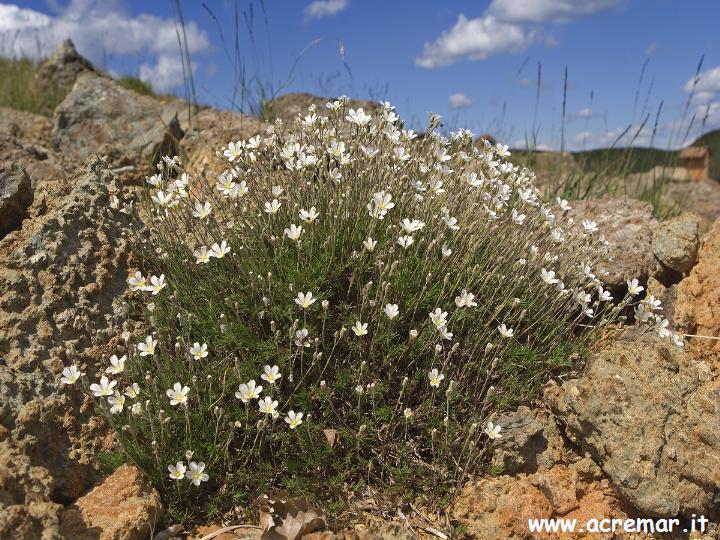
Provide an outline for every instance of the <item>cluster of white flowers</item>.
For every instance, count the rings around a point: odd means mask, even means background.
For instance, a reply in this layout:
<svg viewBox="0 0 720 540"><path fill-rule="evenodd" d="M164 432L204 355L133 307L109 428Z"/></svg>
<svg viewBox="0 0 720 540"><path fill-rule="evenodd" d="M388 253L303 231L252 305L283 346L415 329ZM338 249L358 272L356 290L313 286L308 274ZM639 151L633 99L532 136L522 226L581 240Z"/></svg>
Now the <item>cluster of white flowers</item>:
<svg viewBox="0 0 720 540"><path fill-rule="evenodd" d="M280 437L302 444L306 430L332 428L309 418L329 418L360 434L375 430L375 441L427 437L434 457L437 426L444 426L446 445L464 433L464 462L485 452L489 442L502 437L501 427L493 422L492 395L504 393L501 365L513 355L528 354L544 360L582 333L619 323L626 308L635 309L635 319L681 346L682 340L658 314L661 305L634 280L628 281L628 295L615 299L596 268L608 245L593 221L573 222L567 200L545 201L534 184L534 174L509 162L506 145L474 144L467 129L444 136L435 132L440 117L430 116L430 131L422 137L404 128L392 105L383 102L377 113L349 107L345 96L326 104L324 115L313 106L288 129L278 121L262 135L230 143L218 153L222 168L187 174L178 158L165 157L149 180L148 213L154 222L145 252L158 276L136 272L127 279L130 290L157 295L168 286L154 315L143 314L149 327L142 336L126 338L128 356L112 356L105 375L89 388L97 398L106 398L114 418L126 409L125 399L147 398L153 412L134 405L128 419L146 412L150 432L127 431L156 444L182 444L191 446L190 432L211 430L217 447L257 452ZM189 479L195 486L207 480L204 463L168 465L172 480ZM63 383L73 384L84 375L73 365L63 372ZM381 420L373 416L381 400L386 411ZM215 475L216 458L204 455ZM176 460L177 453L169 453L163 463ZM136 452L149 447L135 442Z"/></svg>

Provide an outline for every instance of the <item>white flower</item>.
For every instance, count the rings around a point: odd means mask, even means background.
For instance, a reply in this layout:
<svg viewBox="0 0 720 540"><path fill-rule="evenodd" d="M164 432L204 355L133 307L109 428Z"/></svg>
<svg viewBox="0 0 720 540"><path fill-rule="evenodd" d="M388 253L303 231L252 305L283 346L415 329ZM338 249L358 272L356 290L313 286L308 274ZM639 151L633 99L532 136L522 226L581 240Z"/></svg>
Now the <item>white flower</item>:
<svg viewBox="0 0 720 540"><path fill-rule="evenodd" d="M452 250L445 244L443 244L441 248L441 250L443 258L447 258L448 257L452 254Z"/></svg>
<svg viewBox="0 0 720 540"><path fill-rule="evenodd" d="M176 465L169 465L168 468L169 473L169 477L174 480L182 480L185 476L186 469L185 465L181 462L177 462Z"/></svg>
<svg viewBox="0 0 720 540"><path fill-rule="evenodd" d="M272 215L276 214L279 210L281 206L281 203L276 199L274 199L270 202L266 202L264 206L264 211L269 214Z"/></svg>
<svg viewBox="0 0 720 540"><path fill-rule="evenodd" d="M555 278L555 272L551 270L549 271L542 267L541 272L541 278L545 284L551 285L559 282L559 279Z"/></svg>
<svg viewBox="0 0 720 540"><path fill-rule="evenodd" d="M498 330L503 337L508 338L512 337L514 333L514 331L512 328L508 328L505 323L503 323L497 327Z"/></svg>
<svg viewBox="0 0 720 540"><path fill-rule="evenodd" d="M399 308L397 304L393 304L387 303L384 309L385 316L386 315L389 319L393 319L398 316L399 312Z"/></svg>
<svg viewBox="0 0 720 540"><path fill-rule="evenodd" d="M412 220L405 218L401 222L401 226L407 234L410 234L417 231L422 229L425 225L425 223L419 220L414 219Z"/></svg>
<svg viewBox="0 0 720 540"><path fill-rule="evenodd" d="M244 403L248 403L250 400L259 398L263 388L261 385L256 385L255 380L251 380L246 383L240 384L236 393L235 391L235 397L239 399Z"/></svg>
<svg viewBox="0 0 720 540"><path fill-rule="evenodd" d="M79 371L78 366L74 364L64 368L62 372L61 382L66 385L71 385L76 383L84 373Z"/></svg>
<svg viewBox="0 0 720 540"><path fill-rule="evenodd" d="M515 224L522 225L526 218L526 214L519 214L516 209L513 209L511 216L512 220Z"/></svg>
<svg viewBox="0 0 720 540"><path fill-rule="evenodd" d="M228 245L226 240L222 240L221 244L214 243L211 247L211 256L219 259L222 258L232 250Z"/></svg>
<svg viewBox="0 0 720 540"><path fill-rule="evenodd" d="M309 331L305 328L295 331L295 338L294 342L296 346L301 347L310 347L310 343L308 339Z"/></svg>
<svg viewBox="0 0 720 540"><path fill-rule="evenodd" d="M284 420L288 424L290 429L294 429L302 423L302 419L304 415L301 411L296 413L292 410L289 410Z"/></svg>
<svg viewBox="0 0 720 540"><path fill-rule="evenodd" d="M357 110L353 109L350 109L346 118L348 121L362 127L368 124L371 120L371 116L365 114L363 108L358 108Z"/></svg>
<svg viewBox="0 0 720 540"><path fill-rule="evenodd" d="M136 416L141 414L142 412L142 407L141 403L136 403L132 405L131 410L132 415Z"/></svg>
<svg viewBox="0 0 720 540"><path fill-rule="evenodd" d="M668 329L669 321L660 317L656 318L655 330L660 337L672 337L672 332Z"/></svg>
<svg viewBox="0 0 720 540"><path fill-rule="evenodd" d="M147 281L139 271L136 271L134 275L128 277L127 282L131 291L145 290L145 288L147 285Z"/></svg>
<svg viewBox="0 0 720 540"><path fill-rule="evenodd" d="M562 211L569 211L571 208L568 203L568 201L559 197L556 198L557 202Z"/></svg>
<svg viewBox="0 0 720 540"><path fill-rule="evenodd" d="M203 343L202 345L196 342L190 347L189 351L190 355L196 360L200 360L208 356L207 348L208 350L207 344Z"/></svg>
<svg viewBox="0 0 720 540"><path fill-rule="evenodd" d="M474 301L475 297L474 294L470 293L465 289L462 289L460 295L454 299L457 307L476 307L477 303Z"/></svg>
<svg viewBox="0 0 720 540"><path fill-rule="evenodd" d="M151 293L154 297L156 295L166 286L164 274L159 276L161 277L153 276L150 277L150 284L145 286L144 290Z"/></svg>
<svg viewBox="0 0 720 540"><path fill-rule="evenodd" d="M599 286L598 289L599 300L602 301L607 302L613 300L613 297L608 290L604 290L602 286Z"/></svg>
<svg viewBox="0 0 720 540"><path fill-rule="evenodd" d="M313 297L312 292L308 291L307 293L299 292L296 299L295 298L295 303L304 309L308 309L311 305L315 303L317 299Z"/></svg>
<svg viewBox="0 0 720 540"><path fill-rule="evenodd" d="M498 425L494 425L493 422L489 421L485 429L484 428L484 433L487 435L489 439L493 439L501 438L500 432L502 428Z"/></svg>
<svg viewBox="0 0 720 540"><path fill-rule="evenodd" d="M231 162L237 159L241 156L242 152L242 143L238 141L239 142L230 142L226 150L224 150L223 155Z"/></svg>
<svg viewBox="0 0 720 540"><path fill-rule="evenodd" d="M108 397L108 402L111 406L110 413L115 414L122 412L126 400L125 396L120 394L116 389L113 395Z"/></svg>
<svg viewBox="0 0 720 540"><path fill-rule="evenodd" d="M261 380L262 379L273 385L274 385L276 381L280 379L282 376L279 371L279 369L277 365L272 366L266 365L263 367L264 372L261 376Z"/></svg>
<svg viewBox="0 0 720 540"><path fill-rule="evenodd" d="M597 224L596 222L590 220L584 219L581 222L582 227L584 228L586 232L591 233L596 232L598 231Z"/></svg>
<svg viewBox="0 0 720 540"><path fill-rule="evenodd" d="M183 386L177 381L171 389L166 390L166 394L170 399L170 405L187 404L188 395L190 388L187 386Z"/></svg>
<svg viewBox="0 0 720 540"><path fill-rule="evenodd" d="M133 383L133 384L127 387L124 393L124 395L131 399L136 399L140 394L140 388L138 384L139 383Z"/></svg>
<svg viewBox="0 0 720 540"><path fill-rule="evenodd" d="M627 280L628 289L628 293L633 296L636 296L645 289L643 288L645 287L639 286L639 282L637 279Z"/></svg>
<svg viewBox="0 0 720 540"><path fill-rule="evenodd" d="M439 372L437 368L433 368L428 374L430 382L430 386L435 388L439 387L442 381L446 377L441 373Z"/></svg>
<svg viewBox="0 0 720 540"><path fill-rule="evenodd" d="M216 185L216 190L221 191L224 196L231 196L236 187L236 185L233 180L232 175L227 172L223 172L218 178Z"/></svg>
<svg viewBox="0 0 720 540"><path fill-rule="evenodd" d="M109 360L110 364L110 367L106 368L105 373L112 375L116 375L122 373L124 370L124 365L127 358L125 355L118 359L117 355L112 355Z"/></svg>
<svg viewBox="0 0 720 540"><path fill-rule="evenodd" d="M407 420L411 419L413 415L413 413L412 409L408 408L405 408L403 411L404 418Z"/></svg>
<svg viewBox="0 0 720 540"><path fill-rule="evenodd" d="M90 389L93 393L95 397L103 397L112 395L113 390L117 383L116 381L109 381L106 376L102 376L99 384L91 384Z"/></svg>
<svg viewBox="0 0 720 540"><path fill-rule="evenodd" d="M155 348L157 344L157 340L154 340L152 336L148 335L144 343L139 343L137 347L140 352L140 356L144 356L153 355L155 352Z"/></svg>
<svg viewBox="0 0 720 540"><path fill-rule="evenodd" d="M445 330L447 323L447 312L442 311L439 307L428 315L436 329L441 330Z"/></svg>
<svg viewBox="0 0 720 540"><path fill-rule="evenodd" d="M394 208L395 204L391 201L392 195L384 191L374 193L372 201L367 205L370 216L381 220L383 220L388 210Z"/></svg>
<svg viewBox="0 0 720 540"><path fill-rule="evenodd" d="M370 237L367 238L367 239L362 242L365 247L369 252L373 252L378 242L374 240Z"/></svg>
<svg viewBox="0 0 720 540"><path fill-rule="evenodd" d="M202 219L207 218L211 213L212 208L210 202L205 202L203 206L199 203L196 203L195 208L193 212L193 216L197 218Z"/></svg>
<svg viewBox="0 0 720 540"><path fill-rule="evenodd" d="M402 247L406 249L414 243L414 238L411 236L407 235L403 235L398 238L397 243Z"/></svg>
<svg viewBox="0 0 720 540"><path fill-rule="evenodd" d="M678 347L684 347L683 335L679 334L673 333L671 337L672 340L674 345Z"/></svg>
<svg viewBox="0 0 720 540"><path fill-rule="evenodd" d="M304 221L309 223L315 221L320 215L317 210L313 205L309 210L301 209L299 215L300 219Z"/></svg>
<svg viewBox="0 0 720 540"><path fill-rule="evenodd" d="M303 228L292 223L289 228L285 228L284 233L289 239L293 240L298 241L303 231Z"/></svg>
<svg viewBox="0 0 720 540"><path fill-rule="evenodd" d="M272 400L272 397L266 396L265 398L258 400L258 405L260 413L271 415L275 414L278 403L277 401Z"/></svg>
<svg viewBox="0 0 720 540"><path fill-rule="evenodd" d="M363 323L359 320L357 320L352 328L351 328L357 337L360 337L365 335L369 332L367 330L368 324L369 323Z"/></svg>
<svg viewBox="0 0 720 540"><path fill-rule="evenodd" d="M338 158L342 157L346 150L345 142L333 140L327 150L328 154L333 157Z"/></svg>
<svg viewBox="0 0 720 540"><path fill-rule="evenodd" d="M213 255L208 250L206 246L203 246L198 249L194 251L193 254L196 259L196 264L204 264L208 263Z"/></svg>
<svg viewBox="0 0 720 540"><path fill-rule="evenodd" d="M201 482L206 482L209 478L208 474L203 472L205 468L205 464L202 462L198 463L194 462L189 462L189 470L186 471L185 475L187 479L191 480L191 483L196 486L199 486Z"/></svg>
<svg viewBox="0 0 720 540"><path fill-rule="evenodd" d="M648 295L643 301L649 311L657 311L662 310L661 304L661 300L655 298L654 295Z"/></svg>
<svg viewBox="0 0 720 540"><path fill-rule="evenodd" d="M644 303L641 303L635 306L634 313L634 317L636 321L641 322L645 322L649 320L652 316L652 312L647 309Z"/></svg>

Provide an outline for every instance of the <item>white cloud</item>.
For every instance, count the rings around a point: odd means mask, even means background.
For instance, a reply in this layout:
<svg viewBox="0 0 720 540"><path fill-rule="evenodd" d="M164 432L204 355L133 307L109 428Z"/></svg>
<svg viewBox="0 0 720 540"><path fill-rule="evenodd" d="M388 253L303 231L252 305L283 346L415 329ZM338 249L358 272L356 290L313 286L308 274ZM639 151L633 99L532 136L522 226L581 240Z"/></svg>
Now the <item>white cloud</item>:
<svg viewBox="0 0 720 540"><path fill-rule="evenodd" d="M175 55L180 66L180 48L177 37L175 20L144 13L134 16L126 12L122 0L71 0L67 6L55 15L49 15L10 4L0 4L0 56L38 58L49 55L65 38L71 38L81 54L97 64L102 63L105 59L119 56L140 55L148 60L144 65L147 78L149 80L148 66L154 63L163 72L154 76L157 81L162 81L165 92L171 88L169 74L178 72L168 59ZM184 25L190 54L207 51L210 47L208 36L193 20ZM183 82L180 69L180 78L174 81L173 87Z"/></svg>
<svg viewBox="0 0 720 540"><path fill-rule="evenodd" d="M184 79L184 74L182 61L179 55L160 55L154 64L144 63L139 67L139 78L143 81L149 83L153 89L159 92L168 93L175 89ZM195 66L193 64L193 72Z"/></svg>
<svg viewBox="0 0 720 540"><path fill-rule="evenodd" d="M429 69L447 65L464 58L472 60L481 60L497 54L521 52L542 39L546 46L555 45L555 40L550 36L543 37L544 33L538 23L547 22L565 22L600 12L622 4L627 0L493 0L481 17L468 19L461 13L456 23L450 30L444 32L433 42L425 43L423 52L415 61L416 65Z"/></svg>
<svg viewBox="0 0 720 540"><path fill-rule="evenodd" d="M416 59L416 64L421 67L430 69L450 64L458 60L466 57L472 60L480 60L496 54L523 51L539 37L534 30L528 31L519 25L503 22L490 15L469 20L461 13L456 23L450 30L442 33L434 42L425 44L423 54Z"/></svg>
<svg viewBox="0 0 720 540"><path fill-rule="evenodd" d="M565 22L597 13L619 5L625 0L493 0L486 13L494 15L504 21L520 23L536 23L548 21Z"/></svg>
<svg viewBox="0 0 720 540"><path fill-rule="evenodd" d="M349 4L349 0L313 0L305 9L305 14L306 18L311 19L332 16L347 8Z"/></svg>
<svg viewBox="0 0 720 540"><path fill-rule="evenodd" d="M720 66L699 73L698 78L697 76L697 83L694 88L695 92L714 93L720 92ZM685 92L691 92L693 89L693 83L696 79L695 77L693 77L687 81L684 87Z"/></svg>
<svg viewBox="0 0 720 540"><path fill-rule="evenodd" d="M577 118L591 118L593 113L591 108L587 107L581 109L576 113L573 116Z"/></svg>
<svg viewBox="0 0 720 540"><path fill-rule="evenodd" d="M469 97L462 93L455 93L449 96L448 101L450 108L455 109L466 108L471 106L473 102Z"/></svg>

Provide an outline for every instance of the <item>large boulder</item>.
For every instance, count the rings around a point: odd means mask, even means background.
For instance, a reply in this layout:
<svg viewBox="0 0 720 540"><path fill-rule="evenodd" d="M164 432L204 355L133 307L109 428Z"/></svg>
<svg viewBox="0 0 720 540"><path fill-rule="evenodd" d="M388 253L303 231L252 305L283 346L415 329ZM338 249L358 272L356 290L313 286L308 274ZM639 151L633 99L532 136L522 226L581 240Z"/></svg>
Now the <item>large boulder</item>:
<svg viewBox="0 0 720 540"><path fill-rule="evenodd" d="M69 91L80 74L91 72L96 72L94 66L77 52L71 39L67 39L61 43L50 57L40 67L33 80L33 87L41 90L60 93Z"/></svg>
<svg viewBox="0 0 720 540"><path fill-rule="evenodd" d="M654 255L663 266L675 272L683 274L689 272L695 263L699 242L699 231L700 219L693 214L685 213L658 224L653 232L652 241L652 247Z"/></svg>
<svg viewBox="0 0 720 540"><path fill-rule="evenodd" d="M34 187L40 182L48 180L56 180L65 176L66 165L62 163L45 147L31 143L23 142L12 135L0 133L0 161L13 161L21 164L26 170Z"/></svg>
<svg viewBox="0 0 720 540"><path fill-rule="evenodd" d="M231 111L221 111L210 108L200 109L192 118L182 142L182 148L187 157L187 170L195 174L203 170L212 175L216 175L222 172L227 166L225 160L218 160L216 153L223 150L229 143L247 139L255 135L264 134L267 129L268 125L254 117ZM221 162L225 163L220 167Z"/></svg>
<svg viewBox="0 0 720 540"><path fill-rule="evenodd" d="M44 146L49 144L52 127L52 122L45 116L25 111L21 111L6 107L0 107L0 134L7 136L12 136L22 143Z"/></svg>
<svg viewBox="0 0 720 540"><path fill-rule="evenodd" d="M135 466L123 465L116 470L88 493L77 500L62 513L61 531L65 538L76 540L144 540L151 538L156 524L162 513L162 506L159 494Z"/></svg>
<svg viewBox="0 0 720 540"><path fill-rule="evenodd" d="M0 238L10 231L19 226L27 215L27 210L33 200L33 192L30 179L24 168L15 162L0 162Z"/></svg>
<svg viewBox="0 0 720 540"><path fill-rule="evenodd" d="M617 492L603 477L599 469L591 460L586 458L570 465L557 465L548 470L529 475L486 477L466 484L450 508L453 518L463 525L466 538L482 540L533 540L537 538L562 538L566 540L590 537L609 540L618 537L610 533L589 535L587 531L581 530L589 519L627 519ZM554 519L577 520L577 530L573 533L568 532L560 536L542 535L530 531L528 520Z"/></svg>
<svg viewBox="0 0 720 540"><path fill-rule="evenodd" d="M699 251L696 264L686 278L681 281L677 288L677 297L675 311L675 321L678 329L686 333L707 336L712 338L690 338L692 350L700 354L705 354L712 357L716 360L720 357L720 340L714 338L720 337L720 218L703 239Z"/></svg>
<svg viewBox="0 0 720 540"><path fill-rule="evenodd" d="M547 387L545 398L567 436L581 451L589 453L626 501L646 516L704 515L713 521L720 518L720 412L720 374L707 363L695 361L690 354L655 336L644 337L619 341L606 350L592 354L581 377Z"/></svg>
<svg viewBox="0 0 720 540"><path fill-rule="evenodd" d="M609 262L601 264L599 268L601 278L611 288L618 289L623 287L628 279L636 278L645 283L649 276L655 273L657 266L652 247L652 233L657 224L652 207L649 203L632 199L603 198L577 201L573 201L570 215L578 222L585 219L596 223L600 233L609 243Z"/></svg>
<svg viewBox="0 0 720 540"><path fill-rule="evenodd" d="M157 160L161 154L176 154L177 143L183 136L176 109L164 107L158 100L137 93L119 86L109 79L92 73L80 74L72 89L55 111L53 122L52 145L57 152L77 160L84 160L94 153L106 154L114 161L120 162L124 160L141 164Z"/></svg>
<svg viewBox="0 0 720 540"><path fill-rule="evenodd" d="M27 505L41 505L46 510L54 504L67 504L81 495L98 478L96 454L107 447L105 423L93 415L92 399L75 389L62 388L59 379L64 366L75 363L91 376L114 348L114 340L119 341L121 316L114 301L127 289L125 281L131 260L128 243L122 231L128 227L127 215L110 210L112 191L121 189L106 161L94 156L71 177L42 184L36 191L29 213L21 228L0 239L0 342L0 437L12 452L25 456L32 471L23 482L17 483L10 501L0 493L0 515L11 513L17 527L34 527L36 510ZM12 460L0 456L0 478L14 474ZM50 533L27 538L55 538ZM0 534L0 538L16 538L11 535Z"/></svg>

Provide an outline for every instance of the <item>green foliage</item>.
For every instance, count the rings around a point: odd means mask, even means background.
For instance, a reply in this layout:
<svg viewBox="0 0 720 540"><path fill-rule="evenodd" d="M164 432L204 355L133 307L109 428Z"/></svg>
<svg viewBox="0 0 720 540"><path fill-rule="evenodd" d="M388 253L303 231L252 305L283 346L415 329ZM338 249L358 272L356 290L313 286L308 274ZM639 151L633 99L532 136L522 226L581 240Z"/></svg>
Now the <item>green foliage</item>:
<svg viewBox="0 0 720 540"><path fill-rule="evenodd" d="M6 107L38 114L50 117L58 104L64 99L67 89L52 88L34 83L34 77L38 70L38 64L32 61L24 59L19 60L0 58L0 107Z"/></svg>
<svg viewBox="0 0 720 540"><path fill-rule="evenodd" d="M177 160L166 159L139 204L151 227L131 234L147 267L128 281L136 291L128 307L131 317L141 321L142 333L127 334L127 362L116 377L120 393L137 382L140 396L125 399L118 393L99 405L111 422L128 458L139 465L156 483L177 519L243 502L272 487L284 487L328 508L341 506L350 493L378 484L404 501L421 495L429 505L445 500L469 475L486 465L495 435L489 423L498 411L532 400L547 379L570 368L573 359L632 302L629 296L615 305L599 297L604 290L590 268L604 255L601 242L569 219L563 205L544 203L532 182L532 173L506 163L506 147L474 149L468 132L461 131L449 140L434 134L420 139L403 130L390 108L372 123L365 123L362 111L347 110L341 98L325 122L310 112L294 129L273 128L266 136L227 147L227 171L218 178L186 175ZM168 466L180 462L204 463L208 482L169 479ZM263 385L260 397L248 395L247 381ZM303 413L302 422L294 426L292 413Z"/></svg>
<svg viewBox="0 0 720 540"><path fill-rule="evenodd" d="M716 179L720 179L720 130L713 130L704 134L692 143L692 146L705 146L709 148L711 153L710 158L710 169L709 173L711 178Z"/></svg>
<svg viewBox="0 0 720 540"><path fill-rule="evenodd" d="M129 76L125 76L118 79L116 83L120 86L133 91L141 95L153 97L158 97L150 84L135 77Z"/></svg>
<svg viewBox="0 0 720 540"><path fill-rule="evenodd" d="M125 462L125 456L119 452L99 452L96 457L104 474L108 475L113 472Z"/></svg>

